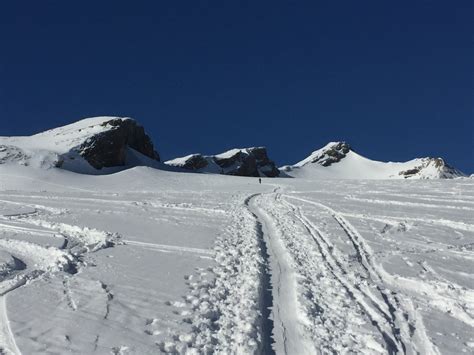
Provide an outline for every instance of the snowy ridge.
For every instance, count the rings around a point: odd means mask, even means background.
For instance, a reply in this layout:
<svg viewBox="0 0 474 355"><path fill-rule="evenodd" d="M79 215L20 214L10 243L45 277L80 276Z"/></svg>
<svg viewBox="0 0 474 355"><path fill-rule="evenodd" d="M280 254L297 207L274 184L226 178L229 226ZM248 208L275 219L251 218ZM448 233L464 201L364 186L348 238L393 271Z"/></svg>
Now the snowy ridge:
<svg viewBox="0 0 474 355"><path fill-rule="evenodd" d="M252 148L232 149L216 155L209 155L193 154L183 157L170 160L164 163L170 166L177 167L187 170L200 173L204 173L221 174L243 176L250 176L275 177L280 174L273 161L268 158L266 147L250 147Z"/></svg>
<svg viewBox="0 0 474 355"><path fill-rule="evenodd" d="M120 166L148 165L157 166L158 153L152 154L153 147L143 130L131 117L121 117L103 116L83 119L77 122L65 126L52 129L31 136L13 137L0 137L0 164L16 164L41 168L60 167L64 169L82 173L95 174L108 173L118 171ZM141 153L130 146L129 141L136 148L143 148Z"/></svg>
<svg viewBox="0 0 474 355"><path fill-rule="evenodd" d="M354 152L346 142L331 142L322 148L311 153L308 157L293 165L288 165L278 169L273 161L269 158L265 147L235 148L219 154L213 155L192 154L160 163L160 156L155 150L151 139L137 122L129 117L102 116L83 119L74 123L30 136L16 137L0 137L0 164L19 165L45 169L56 167L80 173L99 175L113 173L136 166L146 166L164 170L175 170L201 173L259 177L272 177L285 176L324 179L441 179L466 177L461 171L449 165L442 158L419 158L406 162L381 162L368 159Z"/></svg>
<svg viewBox="0 0 474 355"><path fill-rule="evenodd" d="M411 160L407 162L381 162L368 159L354 152L346 142L331 142L322 148L311 153L308 157L293 165L289 166L285 166L281 168L283 172L293 177L298 177L324 179L328 179L332 178L339 179L446 179L466 176L462 172L445 163L442 158L419 158Z"/></svg>

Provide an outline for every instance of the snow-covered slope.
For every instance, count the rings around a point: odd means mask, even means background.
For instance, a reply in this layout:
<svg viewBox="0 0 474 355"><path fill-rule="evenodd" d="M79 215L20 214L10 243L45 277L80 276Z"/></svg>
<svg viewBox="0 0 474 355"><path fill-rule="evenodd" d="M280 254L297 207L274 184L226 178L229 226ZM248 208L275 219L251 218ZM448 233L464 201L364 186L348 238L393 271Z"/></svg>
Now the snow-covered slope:
<svg viewBox="0 0 474 355"><path fill-rule="evenodd" d="M344 142L331 142L320 149L315 151L309 156L303 160L291 166L284 166L280 170L293 177L315 178L354 179L444 179L465 176L462 172L446 164L442 158L419 158L411 160L407 162L381 162L368 159L354 152L348 144Z"/></svg>
<svg viewBox="0 0 474 355"><path fill-rule="evenodd" d="M32 136L16 137L0 137L0 164L17 164L44 168L59 167L77 172L97 174L108 173L119 170L120 168L138 165L156 165L159 160L159 155L155 151L151 140L140 125L130 118L112 117L105 116L84 119L69 125L49 130Z"/></svg>
<svg viewBox="0 0 474 355"><path fill-rule="evenodd" d="M474 256L474 182L470 179L440 180L345 180L265 179L261 185L253 178L206 174L184 174L137 166L114 174L96 176L79 174L61 169L39 169L3 163L0 167L0 354L272 354L330 354L471 354L474 349Z"/></svg>
<svg viewBox="0 0 474 355"><path fill-rule="evenodd" d="M273 161L269 159L266 148L262 147L251 147L253 148L233 149L217 155L206 156L199 154L194 154L164 162L166 164L175 167L177 167L196 172L244 176L260 176L275 177L279 175L279 171L276 167Z"/></svg>

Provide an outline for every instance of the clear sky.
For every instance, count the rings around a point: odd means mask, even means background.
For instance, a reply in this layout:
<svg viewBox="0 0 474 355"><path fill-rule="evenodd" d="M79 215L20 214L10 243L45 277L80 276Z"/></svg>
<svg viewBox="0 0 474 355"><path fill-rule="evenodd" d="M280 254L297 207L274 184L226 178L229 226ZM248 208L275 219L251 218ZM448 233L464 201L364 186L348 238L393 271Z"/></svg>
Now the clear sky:
<svg viewBox="0 0 474 355"><path fill-rule="evenodd" d="M325 0L321 1L34 1L3 1L0 8L0 135L26 135L91 116L114 115L134 117L146 127L164 159L197 152L212 154L236 147L263 145L268 147L270 156L280 164L294 163L329 141L346 139L361 155L380 160L406 160L421 156L439 156L468 173L474 172L473 73L474 64L473 35L474 9L472 0L446 1Z"/></svg>

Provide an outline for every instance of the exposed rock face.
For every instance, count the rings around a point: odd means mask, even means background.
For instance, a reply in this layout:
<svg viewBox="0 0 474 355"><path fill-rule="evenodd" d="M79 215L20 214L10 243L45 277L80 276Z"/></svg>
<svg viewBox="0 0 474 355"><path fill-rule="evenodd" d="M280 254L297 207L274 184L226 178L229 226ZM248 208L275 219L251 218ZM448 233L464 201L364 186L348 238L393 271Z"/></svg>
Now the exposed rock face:
<svg viewBox="0 0 474 355"><path fill-rule="evenodd" d="M269 177L275 177L279 175L279 171L275 165L274 162L269 159L267 153L266 148L262 147L256 147L254 148L249 148L240 150L230 151L234 154L227 154L225 153L214 157L214 161L224 170L225 174L241 176L255 176L255 177L263 175Z"/></svg>
<svg viewBox="0 0 474 355"><path fill-rule="evenodd" d="M151 139L145 132L144 128L131 118L125 117L101 116L83 119L67 125L55 128L29 136L11 137L0 137L0 164L15 164L37 168L49 169L54 167L86 174L106 174L118 171L127 167L142 165L153 167L159 167L159 156L154 149Z"/></svg>
<svg viewBox="0 0 474 355"><path fill-rule="evenodd" d="M182 158L178 158L165 163L169 165L183 168L191 171L213 173L240 176L247 176L256 177L261 176L274 177L279 176L280 173L273 161L272 162L269 158L265 147L254 147L256 148L236 149L214 156L204 156L200 154L195 154Z"/></svg>
<svg viewBox="0 0 474 355"><path fill-rule="evenodd" d="M200 154L193 154L189 156L184 158L183 159L182 164L176 164L173 166L178 166L187 170L199 170L204 168L208 166L209 164L208 160L203 156Z"/></svg>
<svg viewBox="0 0 474 355"><path fill-rule="evenodd" d="M348 152L352 149L346 142L338 142L333 145L324 151L321 155L317 156L312 159L311 163L317 163L325 167L338 162L345 157Z"/></svg>
<svg viewBox="0 0 474 355"><path fill-rule="evenodd" d="M93 136L88 138L78 149L79 154L88 161L90 165L97 169L108 167L122 166L126 164L126 149L129 147L154 160L159 161L160 157L155 150L152 142L149 136L145 133L144 128L131 119L123 119L117 118L101 123L102 126L110 128Z"/></svg>

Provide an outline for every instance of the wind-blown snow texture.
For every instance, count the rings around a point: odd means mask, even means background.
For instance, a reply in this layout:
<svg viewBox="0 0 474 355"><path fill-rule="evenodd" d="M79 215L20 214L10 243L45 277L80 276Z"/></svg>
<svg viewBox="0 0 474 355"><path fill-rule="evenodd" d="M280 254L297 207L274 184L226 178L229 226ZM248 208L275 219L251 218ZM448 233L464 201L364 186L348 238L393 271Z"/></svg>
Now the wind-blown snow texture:
<svg viewBox="0 0 474 355"><path fill-rule="evenodd" d="M265 179L261 185L253 178L170 172L140 167L105 176L82 175L59 169L45 170L8 164L0 166L0 347L5 354L78 353L84 354L229 353L325 354L330 353L384 354L457 354L474 352L474 184L472 179L436 180L367 180Z"/></svg>

